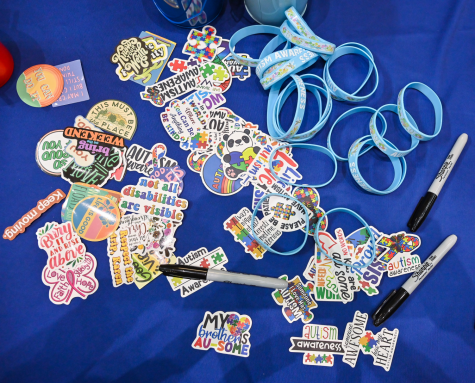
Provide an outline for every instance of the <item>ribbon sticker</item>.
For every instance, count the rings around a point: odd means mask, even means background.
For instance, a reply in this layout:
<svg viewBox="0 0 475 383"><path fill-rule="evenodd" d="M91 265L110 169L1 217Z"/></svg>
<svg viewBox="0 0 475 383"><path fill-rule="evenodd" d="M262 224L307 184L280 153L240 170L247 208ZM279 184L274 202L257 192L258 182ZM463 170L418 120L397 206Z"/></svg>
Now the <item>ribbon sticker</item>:
<svg viewBox="0 0 475 383"><path fill-rule="evenodd" d="M249 254L256 260L262 259L266 250L256 241L251 232L251 226L252 214L248 208L244 207L237 213L228 218L224 223L224 229L230 232L233 236L236 242L241 243L245 249L245 252ZM259 220L256 216L254 224L254 229L256 234L260 240L270 247L279 239L282 234L282 232L278 230L266 220Z"/></svg>
<svg viewBox="0 0 475 383"><path fill-rule="evenodd" d="M153 146L151 150L146 149L139 145L135 144L131 145L126 152L127 168L129 170L138 172L147 176L149 176L154 173L156 166L157 168L166 167L173 167L177 165L176 161L166 156L167 149L165 145L160 143L158 143Z"/></svg>
<svg viewBox="0 0 475 383"><path fill-rule="evenodd" d="M421 241L419 236L415 235L407 235L405 231L393 234L388 236L382 235L377 242L377 244L387 248L389 250L380 256L379 260L385 263L389 263L397 254L404 253L409 253L415 250L420 247Z"/></svg>
<svg viewBox="0 0 475 383"><path fill-rule="evenodd" d="M188 265L212 269L225 270L227 269L223 266L229 261L225 253L221 247L209 252L204 247L197 250L189 252L185 257L177 257L177 264L182 265ZM182 299L183 298L187 297L197 291L211 284L213 281L201 280L193 280L176 277L167 277L169 283L173 291L180 290Z"/></svg>
<svg viewBox="0 0 475 383"><path fill-rule="evenodd" d="M303 364L306 365L332 367L334 364L334 354L344 354L344 350L342 346L342 341L338 339L338 328L334 326L308 324L303 327L302 338L291 337L291 341L292 345L289 350L290 352L299 353L304 353L303 358Z"/></svg>
<svg viewBox="0 0 475 383"><path fill-rule="evenodd" d="M303 283L298 276L289 281L289 288L276 290L271 294L277 304L282 306L282 313L289 323L300 320L301 319L303 323L309 323L313 318L313 314L311 310L317 307L317 303L312 299L311 294L314 286L312 282ZM280 279L288 280L287 275L281 275Z"/></svg>
<svg viewBox="0 0 475 383"><path fill-rule="evenodd" d="M365 335L359 339L361 350L364 354L372 355L374 360L373 364L381 367L388 371L389 371L391 366L399 333L398 329L390 331L384 328L381 331L374 335L371 331L367 331Z"/></svg>
<svg viewBox="0 0 475 383"><path fill-rule="evenodd" d="M356 310L353 321L347 324L343 338L343 348L345 351L343 357L343 361L349 365L354 368L356 364L359 355L360 347L360 339L364 335L368 318L368 314L357 311Z"/></svg>
<svg viewBox="0 0 475 383"><path fill-rule="evenodd" d="M199 350L206 351L212 348L219 353L235 356L248 357L250 352L250 331L252 324L252 320L249 316L240 314L236 312L225 312L219 311L214 313L206 312L202 321L198 327L196 337L192 344L193 348Z"/></svg>
<svg viewBox="0 0 475 383"><path fill-rule="evenodd" d="M3 238L11 240L15 239L18 234L24 233L25 229L34 221L39 218L42 213L50 208L55 204L58 203L65 198L65 194L59 189L57 189L49 195L44 199L37 202L37 205L20 218L13 226L10 226L5 229L3 234Z"/></svg>

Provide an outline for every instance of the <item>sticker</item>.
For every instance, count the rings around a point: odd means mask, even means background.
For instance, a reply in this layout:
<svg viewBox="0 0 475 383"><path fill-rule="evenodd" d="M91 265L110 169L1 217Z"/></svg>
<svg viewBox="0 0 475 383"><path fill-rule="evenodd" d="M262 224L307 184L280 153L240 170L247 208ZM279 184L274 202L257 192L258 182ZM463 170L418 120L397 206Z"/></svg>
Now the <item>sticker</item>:
<svg viewBox="0 0 475 383"><path fill-rule="evenodd" d="M175 58L175 59L172 60L167 64L169 68L172 73L181 73L188 69L187 61Z"/></svg>
<svg viewBox="0 0 475 383"><path fill-rule="evenodd" d="M56 222L45 223L45 226L37 230L36 234L39 248L45 250L48 256L47 266L49 270L67 269L73 267L77 264L83 262L86 252L86 248L77 234L73 229L71 222L59 224Z"/></svg>
<svg viewBox="0 0 475 383"><path fill-rule="evenodd" d="M200 74L199 66L193 66L182 72L174 75L153 85L147 86L143 92L140 92L141 100L150 101L151 104L157 107L162 107L169 101L179 97L193 90L196 90L196 77Z"/></svg>
<svg viewBox="0 0 475 383"><path fill-rule="evenodd" d="M308 280L314 281L314 296L317 301L343 302L339 294L337 279L334 274L333 265L333 261L331 260L318 250L317 246L315 244L315 256L311 257L303 274L304 277Z"/></svg>
<svg viewBox="0 0 475 383"><path fill-rule="evenodd" d="M389 263L387 267L387 271L388 277L394 277L399 276L405 274L412 273L418 270L421 266L421 261L419 256L415 254L408 254L400 253L393 258Z"/></svg>
<svg viewBox="0 0 475 383"><path fill-rule="evenodd" d="M397 254L404 253L409 253L419 248L421 244L421 241L419 236L411 234L412 235L408 235L404 231L389 235L383 235L377 240L377 244L389 249L387 251L379 256L379 260L384 263L389 263Z"/></svg>
<svg viewBox="0 0 475 383"><path fill-rule="evenodd" d="M164 144L156 143L150 151L139 145L135 144L131 145L127 150L126 155L127 169L141 173L147 176L151 175L154 171L154 167L173 167L177 165L177 161L165 156L167 149ZM153 160L156 159L156 163L154 166Z"/></svg>
<svg viewBox="0 0 475 383"><path fill-rule="evenodd" d="M24 215L12 226L7 227L4 231L3 238L11 240L15 239L19 234L24 233L26 227L30 226L32 222L39 218L43 212L51 208L53 205L58 203L66 197L62 190L56 189L55 191L48 195L45 199L38 201L36 207L33 208Z"/></svg>
<svg viewBox="0 0 475 383"><path fill-rule="evenodd" d="M135 270L133 266L128 240L128 230L121 229L114 232L111 236L107 238L107 253L109 257L109 261L112 278L112 283L114 287L118 287L124 284L128 285L134 282Z"/></svg>
<svg viewBox="0 0 475 383"><path fill-rule="evenodd" d="M195 339L192 344L192 347L199 350L206 351L212 348L219 353L235 356L248 357L250 352L250 330L252 326L252 321L250 317L236 312L226 312L218 311L213 314L207 311L204 316L203 320L198 326Z"/></svg>
<svg viewBox="0 0 475 383"><path fill-rule="evenodd" d="M186 265L200 267L210 269L225 270L227 269L223 266L229 261L224 251L221 247L209 252L204 247L194 251L190 251L185 257L177 257L177 264L182 265ZM202 280L192 280L184 278L174 277L167 277L169 283L173 291L180 290L182 298L185 298L204 287L208 286L214 281Z"/></svg>
<svg viewBox="0 0 475 383"><path fill-rule="evenodd" d="M198 90L185 98L190 104L192 100L193 101L200 101L209 111L213 110L226 103L226 99L223 94L216 94L209 92Z"/></svg>
<svg viewBox="0 0 475 383"><path fill-rule="evenodd" d="M352 258L347 246L343 231L341 228L335 230L337 239L335 240L328 232L319 232L319 236L318 238L321 249L327 254L331 254L333 258L340 261L348 264L352 264ZM333 262L333 267L334 273L338 287L339 294L343 302L345 303L353 300L354 292L358 291L359 287L357 284L357 278L352 273L352 268Z"/></svg>
<svg viewBox="0 0 475 383"><path fill-rule="evenodd" d="M224 173L223 166L219 157L215 153L207 158L203 164L201 171L201 175L202 181L206 188L213 193L222 196L229 196L235 194L240 191L243 187L240 180L229 180Z"/></svg>
<svg viewBox="0 0 475 383"><path fill-rule="evenodd" d="M74 139L70 139L67 143L65 149L66 153L70 155L77 165L84 167L92 165L94 162L95 156L88 152L81 150L77 150L78 140ZM81 115L76 116L74 126L78 128L99 132L103 132L98 128L96 127Z"/></svg>
<svg viewBox="0 0 475 383"><path fill-rule="evenodd" d="M17 81L17 92L22 101L28 105L34 107L45 107L54 103L60 96L63 90L64 81L60 71L51 65L41 64L29 68L21 74Z"/></svg>
<svg viewBox="0 0 475 383"><path fill-rule="evenodd" d="M184 184L183 179L186 174L185 170L182 169L177 165L173 167L155 167L153 173L148 177L151 179L156 179L160 180L164 182L173 182L178 183L177 194L179 196L183 190Z"/></svg>
<svg viewBox="0 0 475 383"><path fill-rule="evenodd" d="M206 160L210 155L210 153L204 153L192 151L188 156L187 159L187 164L190 170L191 170L196 173L201 173L201 171Z"/></svg>
<svg viewBox="0 0 475 383"><path fill-rule="evenodd" d="M153 49L158 48L153 40L149 43L154 47L150 50L144 41L138 37L132 37L123 40L116 46L114 52L110 58L111 63L117 64L116 73L121 81L128 81L133 75L134 77L145 78L144 74L150 74L146 72L152 66L154 62L158 61L159 57L152 57Z"/></svg>
<svg viewBox="0 0 475 383"><path fill-rule="evenodd" d="M133 264L135 271L135 283L138 288L141 289L162 274L159 269L160 264L176 264L176 258L172 253L168 256L162 254L154 250L147 250L145 253L141 254L133 252L132 254Z"/></svg>
<svg viewBox="0 0 475 383"><path fill-rule="evenodd" d="M277 304L282 306L282 313L289 323L300 320L301 319L304 324L312 321L313 317L311 310L318 306L311 296L312 291L314 286L312 282L303 283L297 275L296 277L289 281L289 288L274 290L272 297ZM279 279L288 280L287 274L279 277Z"/></svg>
<svg viewBox="0 0 475 383"><path fill-rule="evenodd" d="M305 228L306 224L306 210L297 201L286 199L288 198L277 196L272 196L265 199L261 206L262 206L262 211L264 215L264 219L268 220L270 224L282 231L289 232ZM308 212L309 216L313 216L313 212Z"/></svg>
<svg viewBox="0 0 475 383"><path fill-rule="evenodd" d="M236 61L236 60L232 55L228 55L223 61L225 64L229 69L233 78L237 78L241 81L243 81L250 77L251 75L250 67L249 66L245 66ZM249 55L240 53L242 54L237 54L240 56L244 58L249 58Z"/></svg>
<svg viewBox="0 0 475 383"><path fill-rule="evenodd" d="M63 137L63 130L54 130L44 135L39 141L36 148L36 161L42 171L50 175L56 176L60 176L62 168L66 166L71 159L67 151L66 144L69 141Z"/></svg>
<svg viewBox="0 0 475 383"><path fill-rule="evenodd" d="M118 227L120 220L120 212L118 206L110 199L104 196L97 195L84 198L74 208L72 214L72 221L73 227L79 236L87 240L94 241L102 241L111 235Z"/></svg>
<svg viewBox="0 0 475 383"><path fill-rule="evenodd" d="M119 205L121 198L121 193L116 191L100 188L95 186L89 185L82 183L76 183L71 185L69 192L63 205L61 214L63 222L71 221L72 215L73 210L80 201L84 198L97 195L106 197L112 200L115 204Z"/></svg>
<svg viewBox="0 0 475 383"><path fill-rule="evenodd" d="M308 234L312 236L315 234L316 225L321 217L325 214L325 211L319 207L320 199L319 194L315 188L307 187L296 187L291 195L295 198L309 209L314 215L309 219L309 227ZM320 230L325 231L328 225L328 217L326 216L322 221L320 225Z"/></svg>
<svg viewBox="0 0 475 383"><path fill-rule="evenodd" d="M88 100L90 99L87 88L80 59L60 65L57 65L56 68L59 69L63 77L64 87L60 96L51 106L56 107L66 105Z"/></svg>
<svg viewBox="0 0 475 383"><path fill-rule="evenodd" d="M250 254L256 260L262 259L264 254L266 251L255 239L252 234L251 226L252 214L248 208L244 207L237 213L228 218L224 223L224 229L230 232L233 236L235 241L242 244L246 253ZM273 226L266 220L260 220L255 216L254 226L254 230L259 239L268 246L271 247L280 237L283 234Z"/></svg>
<svg viewBox="0 0 475 383"><path fill-rule="evenodd" d="M375 335L371 331L367 331L365 335L361 337L359 342L361 350L364 354L372 355L374 360L373 364L381 367L388 371L389 371L391 366L399 333L398 329L390 331L384 328Z"/></svg>
<svg viewBox="0 0 475 383"><path fill-rule="evenodd" d="M107 158L103 153L96 154L92 165L88 166L79 166L73 161L69 162L62 170L61 177L70 183L82 182L91 185L95 185L100 187L107 183L113 173L122 166L122 161L121 152L115 148L113 151Z"/></svg>
<svg viewBox="0 0 475 383"><path fill-rule="evenodd" d="M292 346L289 349L290 352L299 353L304 353L303 358L303 364L306 365L332 367L334 364L334 354L343 355L345 350L342 348L343 341L338 339L338 328L335 326L312 324L308 324L303 327L302 338L294 337L290 338Z"/></svg>
<svg viewBox="0 0 475 383"><path fill-rule="evenodd" d="M75 150L86 151L94 155L101 152L105 157L108 157L113 147L120 149L125 148L124 138L118 137L114 135L96 131L74 127L67 127L62 134L67 138L77 139L77 142Z"/></svg>
<svg viewBox="0 0 475 383"><path fill-rule="evenodd" d="M215 35L217 31L214 27L210 26L206 26L201 31L193 29L190 32L187 38L187 42L184 47L182 52L185 54L190 55L197 59L200 63L206 61L212 61L216 54L216 50L221 43L222 38Z"/></svg>
<svg viewBox="0 0 475 383"><path fill-rule="evenodd" d="M143 31L139 36L151 52L153 63L149 68L147 68L141 76L135 75L129 79L143 86L152 85L157 82L176 45L176 43L154 34Z"/></svg>
<svg viewBox="0 0 475 383"><path fill-rule="evenodd" d="M121 101L115 100L105 100L94 105L89 111L86 118L96 126L101 129L129 140L131 140L134 135L137 128L137 117L135 111L127 104Z"/></svg>
<svg viewBox="0 0 475 383"><path fill-rule="evenodd" d="M360 347L360 340L364 335L368 318L368 314L356 311L354 315L354 320L346 325L345 332L343 338L343 348L345 351L343 357L343 362L348 364L354 368L356 364L359 355Z"/></svg>
<svg viewBox="0 0 475 383"><path fill-rule="evenodd" d="M123 197L120 205L121 209L134 213L143 214L160 217L167 218L171 220L182 221L183 217L183 212L188 206L188 200L177 198L178 183L170 183L152 179L141 177L136 185L129 185L122 188L121 193Z"/></svg>

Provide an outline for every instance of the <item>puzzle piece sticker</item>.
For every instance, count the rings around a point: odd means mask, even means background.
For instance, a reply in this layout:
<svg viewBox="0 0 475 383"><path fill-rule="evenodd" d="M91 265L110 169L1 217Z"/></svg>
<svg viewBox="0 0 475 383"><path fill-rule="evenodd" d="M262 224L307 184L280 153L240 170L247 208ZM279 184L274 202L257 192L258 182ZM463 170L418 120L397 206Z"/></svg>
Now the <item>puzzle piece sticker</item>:
<svg viewBox="0 0 475 383"><path fill-rule="evenodd" d="M312 324L308 324L303 327L302 338L294 337L290 338L292 346L289 349L290 352L299 353L304 353L303 358L303 364L306 365L330 367L334 365L334 354L343 355L345 350L342 348L343 341L338 339L338 328L334 326Z"/></svg>
<svg viewBox="0 0 475 383"><path fill-rule="evenodd" d="M274 226L280 230L288 232L298 230L304 228L305 230L306 220L305 208L297 202L280 196L272 196L264 200L262 204L262 211L266 220L267 220ZM313 218L313 213L307 210L309 216Z"/></svg>
<svg viewBox="0 0 475 383"><path fill-rule="evenodd" d="M251 255L256 260L262 259L264 254L266 251L257 241L252 235L251 224L252 214L248 208L244 207L237 213L228 218L224 223L224 229L230 232L233 236L236 242L241 243L245 249L245 252ZM282 234L283 233L276 229L265 220L259 220L256 216L254 223L254 230L259 239L268 246L270 247L279 239Z"/></svg>
<svg viewBox="0 0 475 383"><path fill-rule="evenodd" d="M219 46L221 44L222 38L215 35L217 31L213 26L206 26L201 31L193 29L190 32L187 38L187 42L184 47L182 52L195 58L199 62L208 61L212 61L216 54L216 50Z"/></svg>
<svg viewBox="0 0 475 383"><path fill-rule="evenodd" d="M250 330L252 326L252 321L250 317L236 312L225 312L219 311L214 313L206 312L202 321L198 327L196 337L191 346L196 350L206 351L214 348L216 352L233 356L248 357L250 352Z"/></svg>
<svg viewBox="0 0 475 383"><path fill-rule="evenodd" d="M181 73L188 69L187 61L178 59L175 58L175 59L169 62L168 65L169 68L171 72L176 73Z"/></svg>
<svg viewBox="0 0 475 383"><path fill-rule="evenodd" d="M315 234L316 225L321 217L325 215L325 211L319 207L320 201L320 197L317 190L315 188L307 187L296 187L291 195L298 200L308 208L313 214L312 218L309 221L309 227L308 234L312 236ZM328 225L328 217L325 217L322 221L320 225L320 230L325 231Z"/></svg>
<svg viewBox="0 0 475 383"><path fill-rule="evenodd" d="M304 324L312 321L313 317L312 309L316 308L317 304L311 296L312 291L314 286L312 282L303 283L298 276L289 281L289 288L274 290L272 297L277 304L282 306L282 313L289 323L300 320L301 319ZM280 279L288 280L288 275L281 275Z"/></svg>
<svg viewBox="0 0 475 383"><path fill-rule="evenodd" d="M177 264L182 265L186 265L202 267L226 271L224 264L228 263L228 258L222 248L220 247L210 252L205 248L203 247L197 250L192 251L183 257L177 257ZM173 291L180 290L182 299L187 297L199 290L209 285L214 281L198 280L193 280L181 278L166 277Z"/></svg>

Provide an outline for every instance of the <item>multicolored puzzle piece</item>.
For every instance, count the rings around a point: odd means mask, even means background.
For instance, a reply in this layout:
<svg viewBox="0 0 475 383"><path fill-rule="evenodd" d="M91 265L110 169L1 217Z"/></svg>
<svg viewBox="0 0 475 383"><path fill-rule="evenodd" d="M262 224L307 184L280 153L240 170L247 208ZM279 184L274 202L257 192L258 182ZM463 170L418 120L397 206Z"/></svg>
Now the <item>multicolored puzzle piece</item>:
<svg viewBox="0 0 475 383"><path fill-rule="evenodd" d="M222 39L221 37L216 36L216 28L209 26L205 26L202 31L192 29L189 34L187 39L188 41L185 45L183 49L183 53L190 55L197 59L200 63L204 61L212 61L216 54L216 50L221 43Z"/></svg>
<svg viewBox="0 0 475 383"><path fill-rule="evenodd" d="M278 202L275 207L271 207L271 210L274 211L274 217L277 218L281 218L285 220L289 220L291 216L293 216L296 214L295 211L292 211L292 206L289 204L287 204L284 209L284 207L282 202Z"/></svg>

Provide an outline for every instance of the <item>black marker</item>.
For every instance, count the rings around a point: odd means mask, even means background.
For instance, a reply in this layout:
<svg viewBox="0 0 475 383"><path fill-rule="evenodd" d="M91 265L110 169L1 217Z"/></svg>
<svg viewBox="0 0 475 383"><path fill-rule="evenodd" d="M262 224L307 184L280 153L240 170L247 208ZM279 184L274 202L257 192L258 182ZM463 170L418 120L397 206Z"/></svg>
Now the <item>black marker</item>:
<svg viewBox="0 0 475 383"><path fill-rule="evenodd" d="M429 273L456 243L457 239L457 235L449 235L439 246L426 260L417 271L413 273L409 279L404 283L402 287L397 290L393 290L372 316L373 323L377 328L385 321L396 311L415 289Z"/></svg>
<svg viewBox="0 0 475 383"><path fill-rule="evenodd" d="M425 196L421 198L407 225L412 232L416 232L425 220L437 198L440 192L458 159L468 139L468 135L464 133L459 136L452 149L438 173Z"/></svg>
<svg viewBox="0 0 475 383"><path fill-rule="evenodd" d="M199 280L206 280L237 284L246 285L276 289L284 289L288 288L288 282L282 279L246 274L231 272L220 270L197 267L193 266L180 265L174 264L176 265L160 265L159 269L165 276Z"/></svg>

